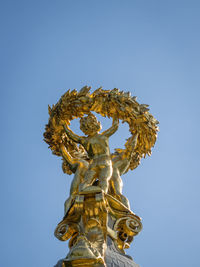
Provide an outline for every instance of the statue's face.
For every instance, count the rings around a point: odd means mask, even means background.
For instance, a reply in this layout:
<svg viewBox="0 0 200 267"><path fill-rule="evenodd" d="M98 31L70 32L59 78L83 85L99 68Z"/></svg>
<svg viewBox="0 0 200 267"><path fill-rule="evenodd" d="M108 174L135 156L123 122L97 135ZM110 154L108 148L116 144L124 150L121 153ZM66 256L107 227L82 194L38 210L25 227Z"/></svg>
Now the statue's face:
<svg viewBox="0 0 200 267"><path fill-rule="evenodd" d="M81 118L80 123L80 129L87 135L92 135L99 132L101 129L101 123L97 121L97 119L93 114L89 114L87 117Z"/></svg>

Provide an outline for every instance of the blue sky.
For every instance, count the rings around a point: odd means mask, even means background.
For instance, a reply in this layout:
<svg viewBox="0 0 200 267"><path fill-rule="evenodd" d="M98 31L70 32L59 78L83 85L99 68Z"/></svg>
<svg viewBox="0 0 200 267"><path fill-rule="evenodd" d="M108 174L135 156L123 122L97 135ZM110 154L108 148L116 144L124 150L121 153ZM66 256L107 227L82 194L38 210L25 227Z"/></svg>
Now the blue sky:
<svg viewBox="0 0 200 267"><path fill-rule="evenodd" d="M150 104L150 111L160 122L160 132L151 157L145 158L137 169L123 176L124 193L129 199L133 211L143 219L144 229L136 238L128 252L141 267L190 267L199 267L199 226L200 222L199 207L199 151L200 147L199 143L200 53L200 2L193 0L156 0L124 0L95 0L17 1L3 0L1 4L0 12L1 28L0 57L2 128L1 132L2 150L1 156L2 169L0 201L1 205L1 267L17 266L42 267L52 266L61 258L65 257L68 251L67 244L59 241L53 235L54 229L63 216L63 204L68 195L71 178L62 172L60 158L54 156L43 141L44 126L48 121L48 104L55 104L67 89L80 88L87 85L95 89L100 86L106 89L118 88L138 97L138 103ZM122 125L115 136L110 139L111 148L122 146L129 135L127 126ZM107 120L104 124L105 128L112 123ZM78 131L78 123L74 123L74 130Z"/></svg>

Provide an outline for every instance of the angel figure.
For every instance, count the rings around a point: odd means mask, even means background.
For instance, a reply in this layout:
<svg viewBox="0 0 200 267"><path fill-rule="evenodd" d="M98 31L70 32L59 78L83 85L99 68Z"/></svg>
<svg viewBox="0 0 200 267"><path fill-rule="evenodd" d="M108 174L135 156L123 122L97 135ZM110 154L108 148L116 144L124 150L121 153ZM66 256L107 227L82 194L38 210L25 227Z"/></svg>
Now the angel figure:
<svg viewBox="0 0 200 267"><path fill-rule="evenodd" d="M67 167L68 171L70 169L74 175L71 185L70 190L70 194L69 198L65 201L64 209L65 213L66 214L69 209L71 205L71 203L75 195L80 191L79 188L80 184L84 183L84 180L85 174L89 166L89 161L85 154L84 156L79 152L77 156L78 157L72 157L67 150L63 143L61 143L60 150L61 153L64 161L63 164L63 171L66 172L65 168L67 163Z"/></svg>
<svg viewBox="0 0 200 267"><path fill-rule="evenodd" d="M90 160L88 168L85 174L84 181L82 185L82 190L88 186L92 185L98 178L99 182L99 187L107 194L110 179L112 175L112 161L109 146L109 137L114 134L117 130L119 125L119 120L114 118L113 122L111 127L102 133L98 133L101 129L101 123L97 121L97 118L90 112L89 115L80 119L80 128L86 136L79 136L72 132L72 131L67 124L64 124L64 128L66 133L68 137L72 139L73 141L82 145L86 151L88 155Z"/></svg>

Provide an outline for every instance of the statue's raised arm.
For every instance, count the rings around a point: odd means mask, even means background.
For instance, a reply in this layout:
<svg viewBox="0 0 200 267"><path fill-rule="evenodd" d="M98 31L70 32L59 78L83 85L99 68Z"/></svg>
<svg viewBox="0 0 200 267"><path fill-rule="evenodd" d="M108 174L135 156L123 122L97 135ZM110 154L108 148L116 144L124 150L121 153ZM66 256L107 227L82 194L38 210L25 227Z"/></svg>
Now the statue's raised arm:
<svg viewBox="0 0 200 267"><path fill-rule="evenodd" d="M82 137L77 135L71 130L67 124L64 124L63 126L65 130L65 131L69 138L70 138L75 142L81 144L83 144L84 137Z"/></svg>
<svg viewBox="0 0 200 267"><path fill-rule="evenodd" d="M115 117L114 119L113 117L113 122L111 127L102 133L102 135L107 136L105 137L110 137L112 135L118 130L119 124L119 119Z"/></svg>

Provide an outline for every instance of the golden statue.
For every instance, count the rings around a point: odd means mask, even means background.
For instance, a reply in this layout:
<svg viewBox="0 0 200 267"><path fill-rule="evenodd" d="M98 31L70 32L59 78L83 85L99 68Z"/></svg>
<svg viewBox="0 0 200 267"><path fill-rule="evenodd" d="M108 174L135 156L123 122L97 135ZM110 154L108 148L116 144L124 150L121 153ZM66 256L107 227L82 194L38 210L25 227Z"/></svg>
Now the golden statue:
<svg viewBox="0 0 200 267"><path fill-rule="evenodd" d="M142 229L141 219L131 211L128 199L122 193L122 181L121 176L129 170L135 169L140 163L141 158L151 154L151 149L154 145L156 140L158 128L157 126L158 122L148 111L147 105L140 104L136 101L136 97L131 97L130 93L121 92L117 89L109 90L104 90L100 87L90 95L90 88L86 86L78 92L68 90L61 98L58 103L51 108L49 106L49 122L46 126L46 130L44 134L44 139L49 145L53 153L63 158L63 171L68 174L74 173L74 175L70 190L70 194L65 203L65 211L63 220L59 223L55 231L56 237L63 241L70 239L69 243L70 251L66 258L62 263L62 267L69 266L106 266L106 254L109 250L109 244L113 243L115 248L120 254L118 255L125 255L124 249L128 248L133 239ZM125 142L125 149L116 149L111 155L109 147L109 137L117 131L119 124L119 120L128 123L130 132L133 135ZM101 133L101 124L92 112L95 112L105 117L113 118L113 122L111 127ZM80 128L86 136L80 136L76 134L69 128L70 121L76 118L80 118ZM127 266L134 266L132 262Z"/></svg>

